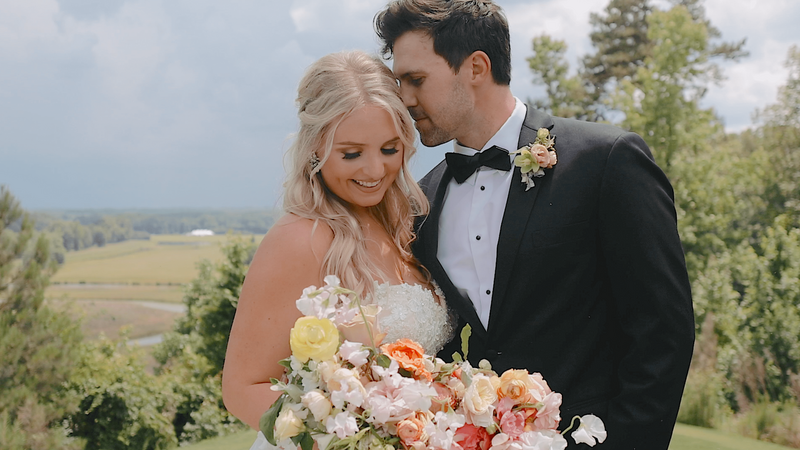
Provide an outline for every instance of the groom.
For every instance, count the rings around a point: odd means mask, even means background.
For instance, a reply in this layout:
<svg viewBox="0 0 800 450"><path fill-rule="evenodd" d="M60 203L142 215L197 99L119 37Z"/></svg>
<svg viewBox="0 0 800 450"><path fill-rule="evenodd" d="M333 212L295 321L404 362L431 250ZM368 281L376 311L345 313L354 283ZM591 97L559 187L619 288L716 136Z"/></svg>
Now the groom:
<svg viewBox="0 0 800 450"><path fill-rule="evenodd" d="M444 291L448 304L472 330L468 358L474 363L486 358L498 373L513 367L542 373L553 390L563 394L562 429L574 415L595 414L604 420L609 436L600 449L668 449L692 353L694 328L690 288L676 222L672 186L657 166L645 142L637 135L611 126L558 118L527 107L510 92L510 49L508 24L500 8L490 0L394 0L375 17L375 25L400 84L401 94L426 147L454 140L454 151L420 181L431 203L431 213L420 225L414 253ZM528 171L532 188L506 153L535 142L540 129L555 137L556 161L545 161L543 172ZM458 337L440 354L447 358L461 347Z"/></svg>

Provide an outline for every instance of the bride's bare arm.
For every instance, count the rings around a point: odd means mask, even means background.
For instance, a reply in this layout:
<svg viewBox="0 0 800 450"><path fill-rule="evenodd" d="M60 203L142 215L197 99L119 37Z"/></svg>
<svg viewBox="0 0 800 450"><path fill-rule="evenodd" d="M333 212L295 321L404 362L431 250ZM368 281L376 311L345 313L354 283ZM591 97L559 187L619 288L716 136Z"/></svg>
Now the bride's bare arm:
<svg viewBox="0 0 800 450"><path fill-rule="evenodd" d="M279 393L270 390L270 378L281 378L284 368L277 363L290 355L289 333L297 318L301 316L294 303L308 285L322 286L322 277L320 273L321 261L330 246L333 234L327 226L320 224L312 235L312 221L292 215L285 215L273 226L263 239L253 259L243 285L227 348L222 380L223 398L226 408L236 417L256 429L262 415L278 397Z"/></svg>

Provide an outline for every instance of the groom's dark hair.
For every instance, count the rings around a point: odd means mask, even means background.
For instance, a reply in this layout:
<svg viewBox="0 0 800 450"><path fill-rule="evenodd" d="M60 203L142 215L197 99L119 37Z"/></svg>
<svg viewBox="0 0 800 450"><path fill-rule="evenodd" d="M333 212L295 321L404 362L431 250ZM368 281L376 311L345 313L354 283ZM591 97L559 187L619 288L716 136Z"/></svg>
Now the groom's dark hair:
<svg viewBox="0 0 800 450"><path fill-rule="evenodd" d="M509 85L511 68L510 59L510 38L507 20L500 7L490 0L392 0L385 9L376 14L374 22L376 32L383 42L382 54L387 59L391 57L395 41L406 32L415 31L423 31L432 37L434 52L443 57L451 68L457 73L464 60L475 51L483 51L490 58L493 80L499 85Z"/></svg>

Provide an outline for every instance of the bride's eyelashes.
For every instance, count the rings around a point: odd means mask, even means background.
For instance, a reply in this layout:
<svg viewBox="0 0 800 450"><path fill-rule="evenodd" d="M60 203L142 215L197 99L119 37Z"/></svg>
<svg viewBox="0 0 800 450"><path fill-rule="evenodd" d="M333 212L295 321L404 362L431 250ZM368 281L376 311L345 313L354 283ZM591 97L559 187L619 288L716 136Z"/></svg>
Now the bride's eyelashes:
<svg viewBox="0 0 800 450"><path fill-rule="evenodd" d="M363 153L359 151L357 152L343 152L343 159L348 160L357 158ZM399 152L399 149L392 147L394 148L382 148L381 151L384 155L389 156L393 155Z"/></svg>

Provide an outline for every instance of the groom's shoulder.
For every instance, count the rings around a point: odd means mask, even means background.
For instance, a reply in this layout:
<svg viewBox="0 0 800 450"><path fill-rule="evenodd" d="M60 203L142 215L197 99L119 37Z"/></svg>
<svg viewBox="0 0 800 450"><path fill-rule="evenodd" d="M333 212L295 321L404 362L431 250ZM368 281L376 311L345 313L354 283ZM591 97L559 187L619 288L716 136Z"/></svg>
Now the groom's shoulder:
<svg viewBox="0 0 800 450"><path fill-rule="evenodd" d="M580 141L599 146L609 146L613 145L621 138L629 139L639 136L631 132L610 124L584 121L570 118L564 118L553 116L554 128L550 131L561 140Z"/></svg>
<svg viewBox="0 0 800 450"><path fill-rule="evenodd" d="M445 161L443 160L427 173L419 182L420 187L427 196L430 192L434 192L437 187L439 182L444 175L444 173L447 167Z"/></svg>

